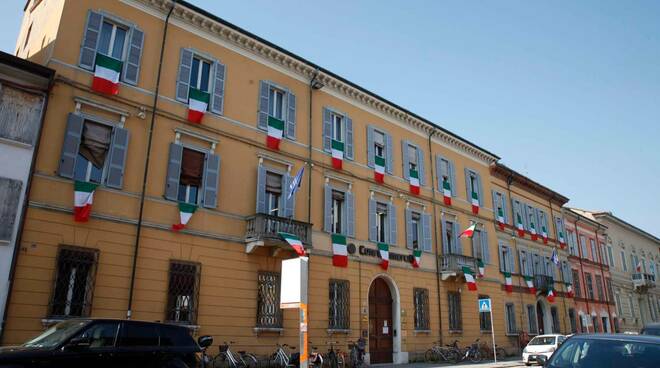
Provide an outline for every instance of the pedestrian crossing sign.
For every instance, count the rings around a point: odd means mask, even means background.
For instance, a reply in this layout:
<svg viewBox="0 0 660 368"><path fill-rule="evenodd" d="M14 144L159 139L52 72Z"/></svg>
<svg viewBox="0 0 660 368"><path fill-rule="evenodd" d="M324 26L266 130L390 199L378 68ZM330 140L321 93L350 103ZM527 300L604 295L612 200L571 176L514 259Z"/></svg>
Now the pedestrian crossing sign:
<svg viewBox="0 0 660 368"><path fill-rule="evenodd" d="M491 299L479 299L478 302L478 306L479 312L491 312Z"/></svg>

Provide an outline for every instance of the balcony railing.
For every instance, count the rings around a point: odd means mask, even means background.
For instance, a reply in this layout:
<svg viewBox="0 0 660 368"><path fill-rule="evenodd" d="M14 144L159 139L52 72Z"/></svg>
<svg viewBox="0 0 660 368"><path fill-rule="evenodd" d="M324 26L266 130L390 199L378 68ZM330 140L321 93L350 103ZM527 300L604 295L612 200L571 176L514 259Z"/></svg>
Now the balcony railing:
<svg viewBox="0 0 660 368"><path fill-rule="evenodd" d="M552 283L554 282L552 277L545 275L535 275L533 280L536 290L541 292L542 293L547 293Z"/></svg>
<svg viewBox="0 0 660 368"><path fill-rule="evenodd" d="M645 292L649 289L655 287L655 276L651 274L641 273L634 273L632 276L633 285L636 291Z"/></svg>
<svg viewBox="0 0 660 368"><path fill-rule="evenodd" d="M458 254L445 254L438 257L439 269L441 273L462 273L462 266L468 266L472 271L477 272L477 259L472 257Z"/></svg>
<svg viewBox="0 0 660 368"><path fill-rule="evenodd" d="M279 232L283 232L295 235L299 238L304 245L311 245L311 224L290 219L264 214L255 214L247 218L245 241L250 247L249 252L256 246L285 246L286 242L279 236Z"/></svg>

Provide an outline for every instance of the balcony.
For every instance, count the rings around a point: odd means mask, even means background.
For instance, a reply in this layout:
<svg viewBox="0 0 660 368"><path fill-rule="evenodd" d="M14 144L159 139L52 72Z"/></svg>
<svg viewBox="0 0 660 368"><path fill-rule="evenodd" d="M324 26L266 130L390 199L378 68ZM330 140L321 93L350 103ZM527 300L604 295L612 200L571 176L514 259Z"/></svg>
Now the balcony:
<svg viewBox="0 0 660 368"><path fill-rule="evenodd" d="M469 267L471 270L475 272L475 277L478 269L477 266L477 259L472 257L458 254L445 254L438 257L439 266L439 270L442 276L442 280L445 280L452 276L457 276L463 274L462 267L465 266Z"/></svg>
<svg viewBox="0 0 660 368"><path fill-rule="evenodd" d="M246 247L246 252L250 253L259 247L268 247L272 248L272 255L274 255L283 249L290 249L289 245L278 235L281 232L292 234L297 236L305 246L311 245L311 234L312 226L311 224L290 219L264 214L255 214L247 218L245 239Z"/></svg>
<svg viewBox="0 0 660 368"><path fill-rule="evenodd" d="M633 286L635 290L640 293L647 293L650 288L655 288L655 276L651 274L639 273L634 273L632 276Z"/></svg>
<svg viewBox="0 0 660 368"><path fill-rule="evenodd" d="M542 292L541 293L546 295L549 290L550 286L553 286L553 290L554 289L554 285L550 285L554 282L552 277L545 275L535 275L533 280L534 286L538 292Z"/></svg>

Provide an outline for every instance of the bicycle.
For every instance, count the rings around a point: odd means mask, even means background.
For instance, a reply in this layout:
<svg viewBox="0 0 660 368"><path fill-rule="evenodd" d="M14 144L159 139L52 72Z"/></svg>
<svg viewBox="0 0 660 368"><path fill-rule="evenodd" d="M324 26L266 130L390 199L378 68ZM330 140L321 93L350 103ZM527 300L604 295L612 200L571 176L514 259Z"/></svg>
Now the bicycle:
<svg viewBox="0 0 660 368"><path fill-rule="evenodd" d="M308 359L311 366L315 368L320 368L323 366L324 360L322 354L318 352L318 348L315 346L313 346L312 342L308 342L311 347L312 351L311 351Z"/></svg>
<svg viewBox="0 0 660 368"><path fill-rule="evenodd" d="M277 348L275 352L274 352L272 356L272 360L276 367L282 368L286 368L290 365L292 356L286 352L285 348L288 348L292 350L297 349L293 346L289 346L288 344L282 344L284 345L277 344Z"/></svg>
<svg viewBox="0 0 660 368"><path fill-rule="evenodd" d="M201 348L201 355L199 359L199 367L204 368L209 367L212 360L211 356L207 352L208 346L212 345L213 339L211 336L202 336L198 341Z"/></svg>
<svg viewBox="0 0 660 368"><path fill-rule="evenodd" d="M230 350L230 344L235 344L235 341L226 342L225 340L224 344L219 346L219 353L213 358L213 368L256 368L258 364L257 358L252 354L239 350L238 355Z"/></svg>
<svg viewBox="0 0 660 368"><path fill-rule="evenodd" d="M480 346L480 351L482 356L488 359L493 359L493 351L491 347L486 343L482 343ZM500 347L496 344L495 347L496 355L498 362L506 357L506 352L504 348Z"/></svg>
<svg viewBox="0 0 660 368"><path fill-rule="evenodd" d="M327 354L325 355L324 360L326 364L325 366L329 368L344 368L345 360L343 354L339 349L335 350L333 346L339 343L335 341L330 341L325 343L330 345L330 348Z"/></svg>
<svg viewBox="0 0 660 368"><path fill-rule="evenodd" d="M429 363L433 362L437 362L441 359L450 363L455 364L459 361L460 357L459 352L457 348L457 341L455 341L453 345L439 346L440 342L436 341L433 347L425 352L425 362Z"/></svg>
<svg viewBox="0 0 660 368"><path fill-rule="evenodd" d="M366 345L366 341L364 338L360 338L355 342L349 342L349 350L350 364L351 368L361 368L364 364L364 358Z"/></svg>

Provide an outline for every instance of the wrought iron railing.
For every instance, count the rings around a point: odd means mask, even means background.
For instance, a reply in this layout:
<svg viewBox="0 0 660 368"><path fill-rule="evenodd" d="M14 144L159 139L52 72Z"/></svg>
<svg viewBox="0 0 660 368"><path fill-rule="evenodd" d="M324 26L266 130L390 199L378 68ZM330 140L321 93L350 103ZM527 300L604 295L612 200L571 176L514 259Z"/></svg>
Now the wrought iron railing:
<svg viewBox="0 0 660 368"><path fill-rule="evenodd" d="M539 291L543 293L547 292L552 284L554 282L552 277L545 275L535 275L534 278L534 285L537 291Z"/></svg>
<svg viewBox="0 0 660 368"><path fill-rule="evenodd" d="M91 311L92 296L97 266L98 256L98 250L92 249L68 246L63 246L58 250L57 263L57 267L54 287L49 307L49 316L54 318L85 317L89 316Z"/></svg>
<svg viewBox="0 0 660 368"><path fill-rule="evenodd" d="M641 273L633 273L632 276L633 285L635 289L644 289L644 290L655 287L655 276L651 274Z"/></svg>
<svg viewBox="0 0 660 368"><path fill-rule="evenodd" d="M168 293L168 300L166 314L166 320L170 322L189 324L195 324L197 319L199 289L200 277L200 265L195 263L176 261L170 262Z"/></svg>
<svg viewBox="0 0 660 368"><path fill-rule="evenodd" d="M350 286L348 280L341 280L331 279L329 285L329 297L328 328L332 330L348 330L350 327Z"/></svg>
<svg viewBox="0 0 660 368"><path fill-rule="evenodd" d="M257 320L256 327L261 328L282 328L283 322L283 318L282 311L279 304L280 290L280 274L275 272L262 272L264 271L258 273L258 289L257 312Z"/></svg>
<svg viewBox="0 0 660 368"><path fill-rule="evenodd" d="M463 265L469 267L471 270L476 272L477 268L477 259L473 257L456 254L444 254L439 257L439 266L440 272L462 272Z"/></svg>
<svg viewBox="0 0 660 368"><path fill-rule="evenodd" d="M311 244L311 224L286 218L264 214L255 214L247 218L245 242L264 241L278 242L282 241L278 233L283 232L295 235L300 238L303 244L307 245Z"/></svg>

